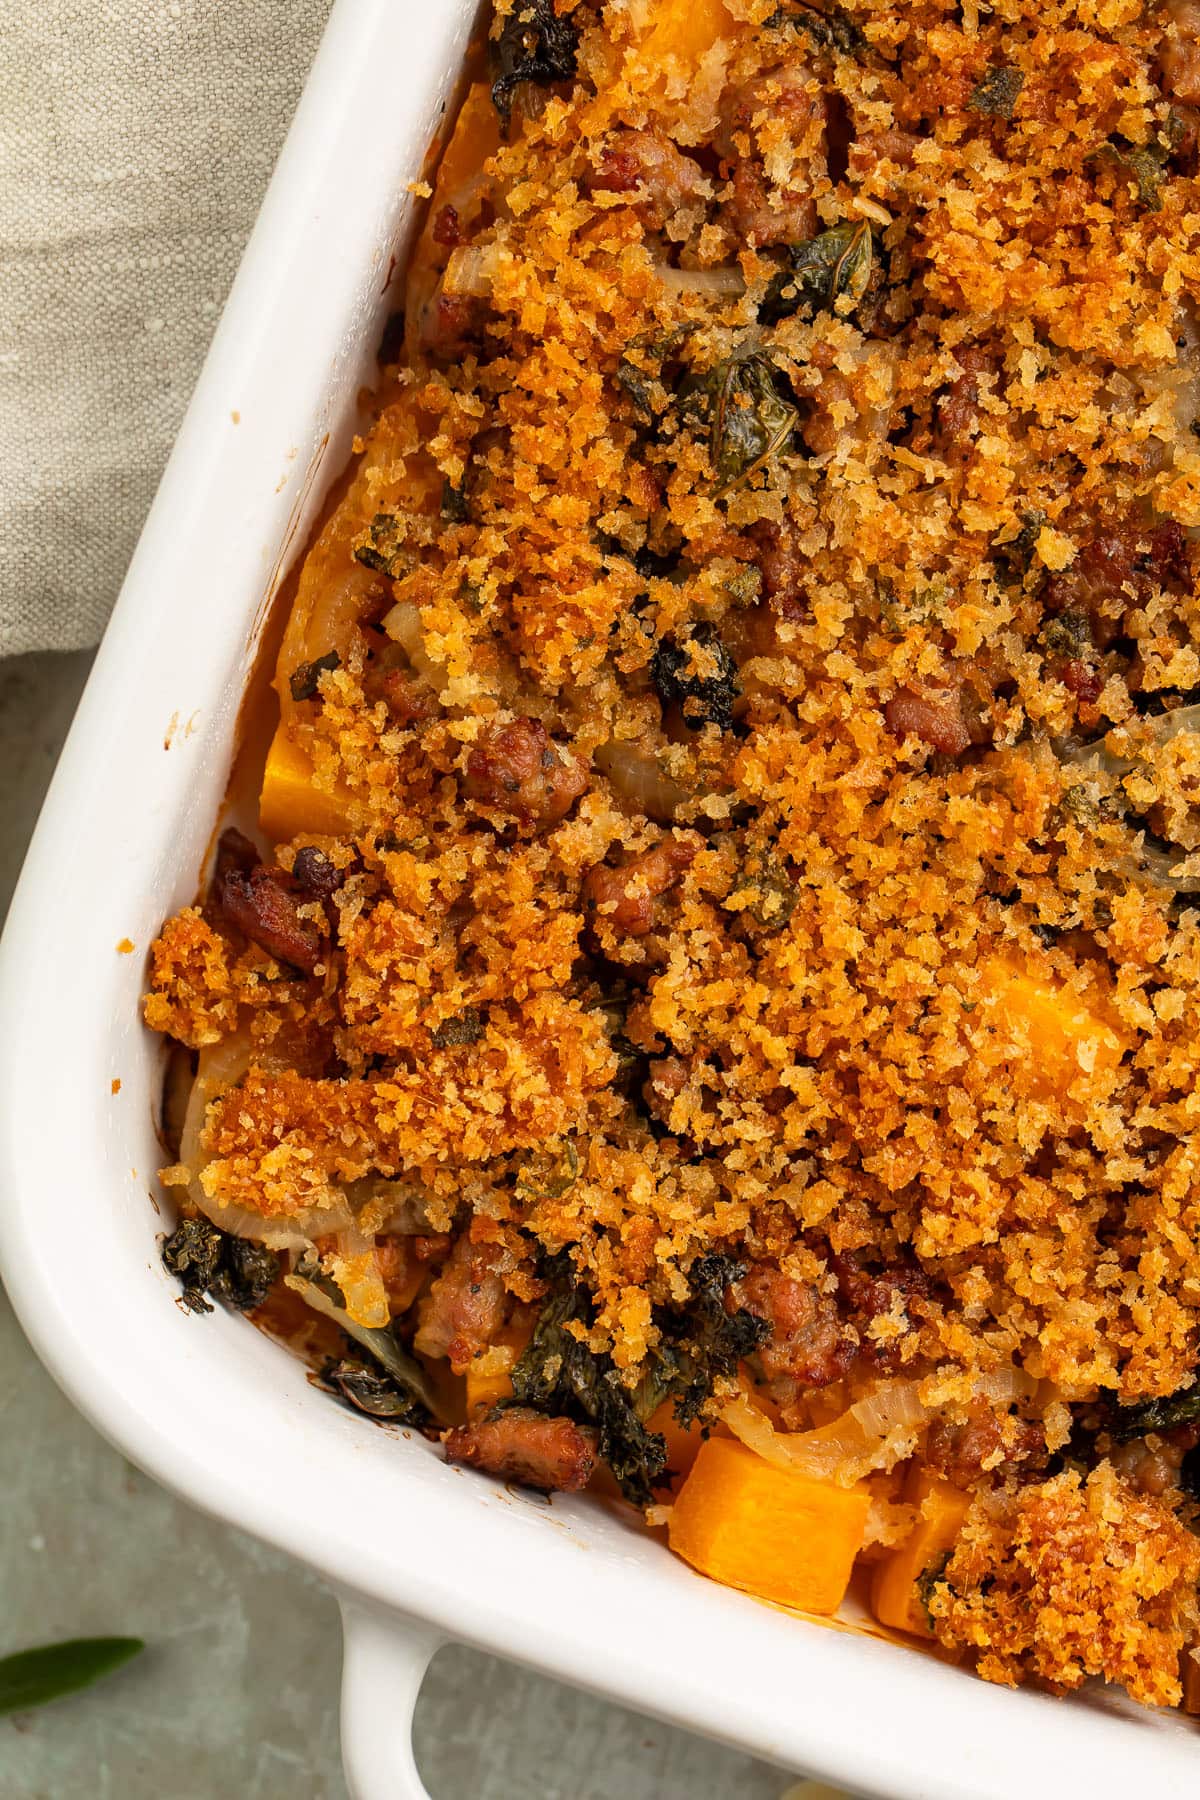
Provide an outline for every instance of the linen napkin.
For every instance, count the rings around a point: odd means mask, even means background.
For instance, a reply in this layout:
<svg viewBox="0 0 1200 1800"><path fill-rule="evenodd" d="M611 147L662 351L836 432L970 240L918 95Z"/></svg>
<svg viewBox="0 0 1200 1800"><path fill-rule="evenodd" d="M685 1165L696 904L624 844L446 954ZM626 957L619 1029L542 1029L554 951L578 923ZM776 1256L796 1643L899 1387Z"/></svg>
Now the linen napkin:
<svg viewBox="0 0 1200 1800"><path fill-rule="evenodd" d="M111 608L327 17L331 0L5 0L0 45L0 654L95 644Z"/></svg>

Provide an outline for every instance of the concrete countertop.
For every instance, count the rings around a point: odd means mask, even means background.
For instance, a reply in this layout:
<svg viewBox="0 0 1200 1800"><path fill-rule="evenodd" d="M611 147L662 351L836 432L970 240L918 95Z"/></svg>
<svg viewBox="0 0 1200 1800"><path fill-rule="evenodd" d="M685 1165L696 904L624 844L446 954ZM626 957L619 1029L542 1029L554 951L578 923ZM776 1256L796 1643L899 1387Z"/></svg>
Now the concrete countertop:
<svg viewBox="0 0 1200 1800"><path fill-rule="evenodd" d="M0 1718L0 1794L16 1800L344 1800L337 1735L340 1634L336 1605L318 1581L288 1559L179 1503L102 1441L62 1397L34 1358L0 1295L0 1490L6 1503L0 1549L1 1653L62 1636L141 1634L150 1646L144 1656L91 1692L37 1712ZM464 1648L449 1648L437 1657L421 1695L415 1731L418 1759L434 1800L779 1800L790 1779L768 1765L695 1739ZM32 826L90 661L86 655L42 655L0 662L0 917L5 911Z"/></svg>

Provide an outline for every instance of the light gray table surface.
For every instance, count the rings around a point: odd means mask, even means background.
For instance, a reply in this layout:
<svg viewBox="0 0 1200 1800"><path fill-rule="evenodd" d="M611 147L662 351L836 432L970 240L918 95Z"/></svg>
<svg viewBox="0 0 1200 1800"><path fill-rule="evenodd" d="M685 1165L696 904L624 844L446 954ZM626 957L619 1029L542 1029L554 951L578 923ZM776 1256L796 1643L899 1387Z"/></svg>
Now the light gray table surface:
<svg viewBox="0 0 1200 1800"><path fill-rule="evenodd" d="M336 1604L317 1580L292 1561L178 1502L109 1447L72 1408L37 1363L0 1294L0 1652L60 1637L111 1633L142 1635L150 1646L143 1657L91 1692L33 1713L0 1718L0 1797L16 1800L344 1800L337 1731L340 1638ZM779 1800L790 1779L766 1764L695 1739L465 1648L449 1648L437 1657L420 1698L415 1731L418 1759L434 1800ZM0 917L7 906L29 835L90 661L87 655L40 655L0 662Z"/></svg>

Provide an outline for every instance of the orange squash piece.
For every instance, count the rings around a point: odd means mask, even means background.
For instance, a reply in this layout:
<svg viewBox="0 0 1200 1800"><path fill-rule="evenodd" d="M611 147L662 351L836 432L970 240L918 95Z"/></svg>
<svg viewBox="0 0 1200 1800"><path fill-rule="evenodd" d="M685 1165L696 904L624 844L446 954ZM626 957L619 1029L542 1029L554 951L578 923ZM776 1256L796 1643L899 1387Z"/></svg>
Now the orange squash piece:
<svg viewBox="0 0 1200 1800"><path fill-rule="evenodd" d="M653 23L639 46L639 58L649 66L660 65L668 58L677 58L682 68L692 68L709 49L732 30L732 20L722 0L657 0L652 9Z"/></svg>
<svg viewBox="0 0 1200 1800"><path fill-rule="evenodd" d="M833 1615L844 1597L855 1558L863 1542L870 1503L869 1495L775 1467L735 1440L712 1437L702 1444L672 1509L668 1530L669 1546L695 1568L718 1581L779 1604L822 1615Z"/></svg>
<svg viewBox="0 0 1200 1800"><path fill-rule="evenodd" d="M980 967L985 986L980 998L980 1017L994 1035L1001 1059L1016 1071L1025 1090L1047 1099L1061 1093L1084 1071L1114 1072L1129 1042L1103 1015L1098 1005L1090 1004L1047 974L1029 972L1011 957L997 955L987 959Z"/></svg>
<svg viewBox="0 0 1200 1800"><path fill-rule="evenodd" d="M952 1550L970 1502L969 1494L926 1472L920 1472L910 1489L909 1497L922 1508L915 1527L907 1539L877 1564L871 1588L871 1609L879 1622L896 1630L932 1640L934 1634L922 1597L920 1583L945 1560Z"/></svg>
<svg viewBox="0 0 1200 1800"><path fill-rule="evenodd" d="M342 791L329 792L314 785L312 764L304 750L297 744L286 726L281 724L274 736L267 758L260 797L259 819L262 830L274 842L286 842L301 832L319 835L345 835L354 829L350 796Z"/></svg>

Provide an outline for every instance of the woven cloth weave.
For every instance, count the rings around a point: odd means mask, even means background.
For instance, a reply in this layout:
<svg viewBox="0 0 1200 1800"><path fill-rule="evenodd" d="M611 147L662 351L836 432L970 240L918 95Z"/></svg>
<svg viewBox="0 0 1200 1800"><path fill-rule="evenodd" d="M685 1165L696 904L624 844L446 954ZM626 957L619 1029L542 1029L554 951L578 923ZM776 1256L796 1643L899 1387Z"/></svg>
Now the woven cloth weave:
<svg viewBox="0 0 1200 1800"><path fill-rule="evenodd" d="M327 17L330 0L6 0L0 55L0 652L78 648L96 643L115 597Z"/></svg>

